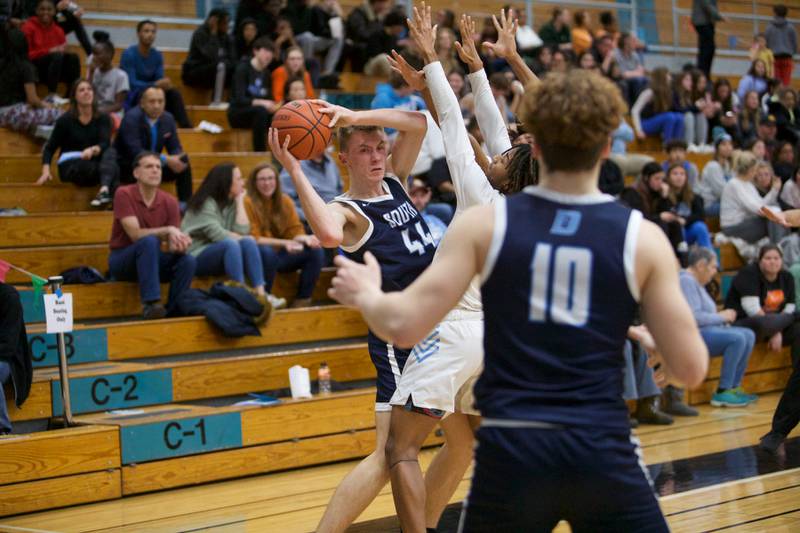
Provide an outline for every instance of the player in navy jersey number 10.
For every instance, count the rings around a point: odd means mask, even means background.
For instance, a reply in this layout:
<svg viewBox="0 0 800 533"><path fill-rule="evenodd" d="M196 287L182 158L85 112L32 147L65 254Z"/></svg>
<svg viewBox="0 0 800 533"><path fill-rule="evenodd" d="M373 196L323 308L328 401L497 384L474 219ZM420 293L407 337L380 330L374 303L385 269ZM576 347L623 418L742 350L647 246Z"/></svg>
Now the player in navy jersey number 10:
<svg viewBox="0 0 800 533"><path fill-rule="evenodd" d="M381 292L379 263L367 253L364 265L337 257L338 271L329 294L340 302L359 308L373 332L401 347L419 342L458 301L476 274L481 274L484 315L484 370L475 387L475 401L484 419L477 434L475 473L460 525L462 531L550 531L561 519L569 521L573 531L668 531L628 424L627 410L622 399L625 337L638 305L659 349L662 369L672 381L694 387L705 377L709 357L687 303L680 295L678 269L669 244L659 228L598 190L599 165L610 150L610 137L625 109L616 87L597 74L576 70L566 74L550 74L540 85L525 92L524 128L534 134L540 165L540 185L490 205L473 207L452 223L431 266L403 292Z"/></svg>

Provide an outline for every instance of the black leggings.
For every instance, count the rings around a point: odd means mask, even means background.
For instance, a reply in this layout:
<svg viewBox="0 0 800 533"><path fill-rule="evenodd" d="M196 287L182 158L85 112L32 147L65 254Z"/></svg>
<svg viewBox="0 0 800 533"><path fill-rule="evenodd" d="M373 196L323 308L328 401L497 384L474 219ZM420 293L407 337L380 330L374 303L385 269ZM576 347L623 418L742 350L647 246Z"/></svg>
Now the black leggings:
<svg viewBox="0 0 800 533"><path fill-rule="evenodd" d="M57 13L61 16L63 16L64 20L57 23L67 35L73 31L76 37L87 56L92 55L92 46L82 21L69 10L64 10Z"/></svg>
<svg viewBox="0 0 800 533"><path fill-rule="evenodd" d="M61 52L54 52L38 58L32 61L37 69L39 79L47 84L48 90L50 94L56 93L59 82L64 82L67 86L67 97L73 84L80 77L80 61L77 55L73 53Z"/></svg>
<svg viewBox="0 0 800 533"><path fill-rule="evenodd" d="M119 169L116 152L113 147L108 147L100 156L90 160L76 159L70 160L58 165L59 179L63 182L69 182L81 187L98 185L108 187L112 195L119 182Z"/></svg>
<svg viewBox="0 0 800 533"><path fill-rule="evenodd" d="M241 128L252 129L252 135L253 151L258 152L263 152L267 150L266 143L267 130L271 124L272 114L261 106L252 106L250 107L229 107L227 115L230 125L235 128Z"/></svg>

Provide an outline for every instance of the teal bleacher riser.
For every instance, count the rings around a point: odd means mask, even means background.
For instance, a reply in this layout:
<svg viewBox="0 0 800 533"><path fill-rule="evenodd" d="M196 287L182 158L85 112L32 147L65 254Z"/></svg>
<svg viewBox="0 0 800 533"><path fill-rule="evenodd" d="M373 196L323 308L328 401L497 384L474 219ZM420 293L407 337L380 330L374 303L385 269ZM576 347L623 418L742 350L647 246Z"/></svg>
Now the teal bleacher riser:
<svg viewBox="0 0 800 533"><path fill-rule="evenodd" d="M73 414L81 414L118 409L125 409L173 402L172 369L159 369L133 372L123 372L115 374L70 379L70 400ZM61 416L63 412L60 381L52 381L52 408L53 416Z"/></svg>
<svg viewBox="0 0 800 533"><path fill-rule="evenodd" d="M108 340L106 327L77 330L64 334L66 355L70 364L87 363L108 361ZM58 346L56 334L36 333L28 333L28 340L32 351L33 367L40 368L58 365Z"/></svg>

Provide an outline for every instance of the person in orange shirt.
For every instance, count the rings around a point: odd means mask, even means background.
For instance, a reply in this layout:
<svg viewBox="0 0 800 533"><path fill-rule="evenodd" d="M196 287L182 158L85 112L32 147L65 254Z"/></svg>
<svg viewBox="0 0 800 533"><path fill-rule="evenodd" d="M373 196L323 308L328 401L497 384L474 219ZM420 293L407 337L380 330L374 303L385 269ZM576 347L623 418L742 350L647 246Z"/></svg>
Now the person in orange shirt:
<svg viewBox="0 0 800 533"><path fill-rule="evenodd" d="M573 51L576 57L580 57L585 52L591 49L593 40L590 28L590 14L586 11L577 11L574 15L574 24L571 31L572 43Z"/></svg>
<svg viewBox="0 0 800 533"><path fill-rule="evenodd" d="M277 101L283 101L286 83L290 78L297 77L303 78L305 85L307 98L315 98L315 95L310 75L305 67L305 62L303 52L299 47L294 46L288 49L286 58L283 65L272 72L272 92L273 98Z"/></svg>
<svg viewBox="0 0 800 533"><path fill-rule="evenodd" d="M245 210L250 221L251 235L255 238L261 252L266 290L270 292L277 272L287 272L300 271L298 292L291 307L303 307L311 304L311 298L324 261L324 252L316 236L306 234L292 199L282 192L276 168L269 163L262 163L254 168L249 177L246 187Z"/></svg>

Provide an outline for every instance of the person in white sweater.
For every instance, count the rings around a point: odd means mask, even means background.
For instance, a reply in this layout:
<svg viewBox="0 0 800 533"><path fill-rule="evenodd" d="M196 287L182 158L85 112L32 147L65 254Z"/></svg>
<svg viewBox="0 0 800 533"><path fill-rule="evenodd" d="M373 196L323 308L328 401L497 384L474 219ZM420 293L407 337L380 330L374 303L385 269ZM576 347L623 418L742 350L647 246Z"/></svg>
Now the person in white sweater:
<svg viewBox="0 0 800 533"><path fill-rule="evenodd" d="M791 179L786 181L783 186L783 189L780 196L780 200L787 205L795 209L800 208L800 166L795 171ZM764 163L765 165L769 165L769 163Z"/></svg>
<svg viewBox="0 0 800 533"><path fill-rule="evenodd" d="M694 191L703 198L706 216L718 216L720 212L720 202L723 190L732 177L731 173L733 146L732 137L723 130L714 134L714 142L715 152L713 160L709 161L703 169L700 179L694 187Z"/></svg>
<svg viewBox="0 0 800 533"><path fill-rule="evenodd" d="M763 207L775 203L779 194L781 186L780 178L774 180L770 192L763 197L758 192L753 182L756 172L758 160L751 152L741 152L736 159L734 165L734 171L735 177L726 184L721 197L720 216L720 223L722 231L725 235L742 239L750 243L755 243L764 237L769 237L771 241L776 243L788 232L785 228L766 219L761 211Z"/></svg>

